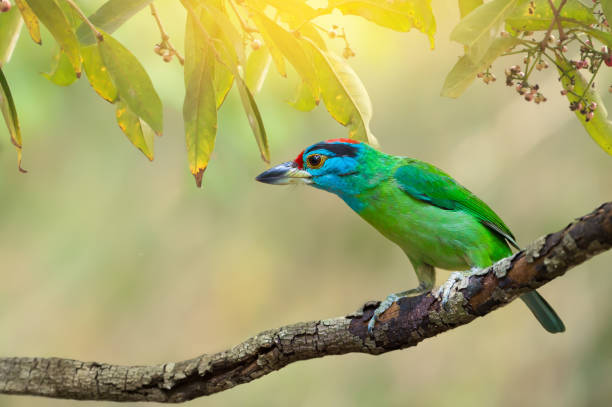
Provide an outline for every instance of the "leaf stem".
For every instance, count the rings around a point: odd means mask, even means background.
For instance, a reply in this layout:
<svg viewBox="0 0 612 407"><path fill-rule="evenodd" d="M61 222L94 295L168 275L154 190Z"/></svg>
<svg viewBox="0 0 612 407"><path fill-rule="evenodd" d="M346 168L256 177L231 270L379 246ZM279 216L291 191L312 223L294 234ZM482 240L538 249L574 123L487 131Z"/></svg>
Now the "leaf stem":
<svg viewBox="0 0 612 407"><path fill-rule="evenodd" d="M562 41L566 38L566 35L564 34L561 22L560 13L567 0L561 0L559 7L556 9L552 0L548 0L549 5L554 14L553 19L540 44L541 49L543 50L547 47L547 43L551 33L555 25L557 25L559 33L559 40Z"/></svg>
<svg viewBox="0 0 612 407"><path fill-rule="evenodd" d="M101 32L97 30L97 28L91 22L78 6L73 0L66 0L66 1L76 12L84 23L86 23L90 28L92 32L98 41L102 41L105 39L104 38Z"/></svg>
<svg viewBox="0 0 612 407"><path fill-rule="evenodd" d="M238 10L236 6L232 0L227 0L230 5L240 24L243 30L248 36L252 38L252 33L255 32L259 32L256 29L249 27L243 19Z"/></svg>
<svg viewBox="0 0 612 407"><path fill-rule="evenodd" d="M170 37L166 32L162 24L156 9L153 3L149 5L151 13L155 20L159 29L161 35L162 43L167 46L168 50L174 55L176 56L180 64L184 66L184 58L180 54L174 47L170 41Z"/></svg>

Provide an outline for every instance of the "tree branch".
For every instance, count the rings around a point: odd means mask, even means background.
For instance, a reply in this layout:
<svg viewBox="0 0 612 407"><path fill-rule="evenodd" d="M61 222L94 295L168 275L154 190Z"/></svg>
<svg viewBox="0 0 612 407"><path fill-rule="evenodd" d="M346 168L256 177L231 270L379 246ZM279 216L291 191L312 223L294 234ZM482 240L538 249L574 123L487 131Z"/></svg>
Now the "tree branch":
<svg viewBox="0 0 612 407"><path fill-rule="evenodd" d="M299 323L263 332L228 350L184 361L153 366L122 366L55 358L0 358L0 393L91 400L180 402L226 390L240 384L247 383L296 361L354 352L378 354L413 346L425 339L467 323L511 302L521 294L539 287L593 256L612 247L612 201L570 224L561 231L539 238L525 249L458 283L457 290L451 294L448 310L442 308L439 301L430 293L416 297L402 299L385 312L376 327L373 340L367 336L367 323L378 303L368 302L356 313L338 318Z"/></svg>

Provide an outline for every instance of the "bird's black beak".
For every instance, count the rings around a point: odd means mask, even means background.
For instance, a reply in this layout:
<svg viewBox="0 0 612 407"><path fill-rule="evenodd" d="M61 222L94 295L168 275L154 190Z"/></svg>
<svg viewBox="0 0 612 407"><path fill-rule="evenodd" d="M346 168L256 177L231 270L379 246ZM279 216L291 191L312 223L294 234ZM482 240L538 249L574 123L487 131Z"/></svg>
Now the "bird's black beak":
<svg viewBox="0 0 612 407"><path fill-rule="evenodd" d="M260 182L276 185L282 185L294 183L304 183L308 184L312 183L311 179L312 177L307 171L300 169L295 161L289 161L278 165L260 174L255 179Z"/></svg>

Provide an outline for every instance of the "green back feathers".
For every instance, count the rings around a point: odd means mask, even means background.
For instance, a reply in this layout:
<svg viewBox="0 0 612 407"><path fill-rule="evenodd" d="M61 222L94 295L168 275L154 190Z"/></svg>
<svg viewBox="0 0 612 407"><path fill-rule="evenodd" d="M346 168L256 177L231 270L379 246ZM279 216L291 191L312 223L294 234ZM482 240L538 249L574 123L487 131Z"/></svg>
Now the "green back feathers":
<svg viewBox="0 0 612 407"><path fill-rule="evenodd" d="M515 247L519 248L512 233L495 212L485 203L468 190L459 184L447 174L430 164L412 159L404 159L403 164L395 170L394 177L402 190L414 198L447 210L461 210L477 218L481 223L500 235Z"/></svg>

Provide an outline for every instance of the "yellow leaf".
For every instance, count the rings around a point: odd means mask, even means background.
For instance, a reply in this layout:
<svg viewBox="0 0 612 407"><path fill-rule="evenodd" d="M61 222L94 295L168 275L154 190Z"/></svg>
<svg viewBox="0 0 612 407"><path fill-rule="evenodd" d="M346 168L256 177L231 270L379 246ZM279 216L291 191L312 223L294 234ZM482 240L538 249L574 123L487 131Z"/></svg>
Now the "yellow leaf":
<svg viewBox="0 0 612 407"><path fill-rule="evenodd" d="M76 36L68 20L62 11L56 0L28 0L28 3L36 15L51 33L70 61L72 65L77 77L79 77L81 72L81 58L79 50L79 44Z"/></svg>
<svg viewBox="0 0 612 407"><path fill-rule="evenodd" d="M81 47L81 52L83 59L83 65L89 82L93 89L104 99L112 103L117 99L117 90L114 85L100 54L97 43L93 45Z"/></svg>
<svg viewBox="0 0 612 407"><path fill-rule="evenodd" d="M133 145L143 152L148 159L152 161L154 157L154 132L147 124L135 114L123 100L119 99L116 103L116 116L118 125Z"/></svg>
<svg viewBox="0 0 612 407"><path fill-rule="evenodd" d="M23 19L33 41L41 45L41 40L40 27L38 19L30 7L25 0L15 0L16 4L21 12Z"/></svg>
<svg viewBox="0 0 612 407"><path fill-rule="evenodd" d="M329 0L328 4L329 8L337 8L344 14L348 14L360 16L369 20L379 25L398 31L406 32L413 28L415 28L427 35L430 41L432 50L434 46L434 40L433 36L436 30L436 25L431 6L431 0Z"/></svg>
<svg viewBox="0 0 612 407"><path fill-rule="evenodd" d="M185 124L185 131L188 159L190 170L195 178L197 187L201 186L203 173L206 169L214 147L217 129L217 109L213 78L215 66L215 58L210 46L198 30L194 17L188 14L185 38L185 63L184 76L186 92L183 107L183 116Z"/></svg>
<svg viewBox="0 0 612 407"><path fill-rule="evenodd" d="M326 53L321 50L308 39L304 39L303 43L309 48L316 70L322 98L328 111L334 119L349 129L349 138L365 142L377 147L379 143L369 129L369 123L372 116L372 105L364 85L353 70L340 58L330 53Z"/></svg>
<svg viewBox="0 0 612 407"><path fill-rule="evenodd" d="M16 147L18 156L18 169L22 172L27 172L21 168L22 149L22 141L20 127L15 105L6 79L1 68L0 69L0 109L10 134L12 144Z"/></svg>

